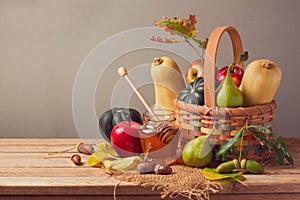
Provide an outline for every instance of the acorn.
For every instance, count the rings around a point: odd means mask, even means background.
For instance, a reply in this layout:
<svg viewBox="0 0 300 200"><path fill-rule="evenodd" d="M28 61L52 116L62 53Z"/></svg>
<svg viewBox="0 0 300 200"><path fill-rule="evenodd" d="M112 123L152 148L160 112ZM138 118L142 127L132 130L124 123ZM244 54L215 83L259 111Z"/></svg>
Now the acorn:
<svg viewBox="0 0 300 200"><path fill-rule="evenodd" d="M72 155L71 160L75 165L79 165L78 166L83 164L81 160L81 158L79 154L75 154L73 155Z"/></svg>
<svg viewBox="0 0 300 200"><path fill-rule="evenodd" d="M264 172L264 168L260 163L256 162L257 161L243 159L241 162L241 166L248 172L254 174L260 174Z"/></svg>
<svg viewBox="0 0 300 200"><path fill-rule="evenodd" d="M162 175L168 175L172 174L172 168L169 166L165 166L158 164L157 164L154 169L155 174Z"/></svg>
<svg viewBox="0 0 300 200"><path fill-rule="evenodd" d="M216 169L217 172L220 173L231 173L234 169L235 171L238 162L239 161L235 159L227 162L225 162L219 165Z"/></svg>

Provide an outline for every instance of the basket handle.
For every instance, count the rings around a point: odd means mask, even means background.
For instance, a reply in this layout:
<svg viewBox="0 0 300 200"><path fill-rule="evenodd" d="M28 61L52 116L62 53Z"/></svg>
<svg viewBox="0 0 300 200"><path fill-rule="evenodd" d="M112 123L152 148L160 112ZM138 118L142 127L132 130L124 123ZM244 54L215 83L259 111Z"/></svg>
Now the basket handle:
<svg viewBox="0 0 300 200"><path fill-rule="evenodd" d="M234 27L230 26L222 26L215 29L214 29L209 38L209 42L208 42L205 55L204 70L204 95L205 105L209 107L215 107L215 72L216 68L215 66L217 53L218 45L222 36L225 31L229 34L231 40L233 51L234 61L237 65L238 66L242 68L242 64L238 64L240 59L240 55L241 55L243 51L242 44L240 36L238 32Z"/></svg>

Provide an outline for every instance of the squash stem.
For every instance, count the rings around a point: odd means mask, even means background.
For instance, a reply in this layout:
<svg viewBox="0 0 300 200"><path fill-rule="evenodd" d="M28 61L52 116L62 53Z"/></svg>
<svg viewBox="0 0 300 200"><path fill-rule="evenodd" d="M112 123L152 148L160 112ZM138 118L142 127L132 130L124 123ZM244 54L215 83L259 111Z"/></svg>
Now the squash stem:
<svg viewBox="0 0 300 200"><path fill-rule="evenodd" d="M271 62L267 60L266 60L262 62L262 67L269 69L273 68L274 64Z"/></svg>
<svg viewBox="0 0 300 200"><path fill-rule="evenodd" d="M165 61L161 58L159 57L155 57L157 58L154 58L154 65L156 66L161 64Z"/></svg>

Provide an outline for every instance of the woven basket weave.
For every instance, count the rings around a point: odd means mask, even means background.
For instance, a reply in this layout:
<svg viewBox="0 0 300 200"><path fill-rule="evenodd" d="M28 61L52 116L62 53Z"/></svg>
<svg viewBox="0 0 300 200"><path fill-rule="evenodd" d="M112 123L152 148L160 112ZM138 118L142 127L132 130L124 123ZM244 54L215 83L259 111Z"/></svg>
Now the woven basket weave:
<svg viewBox="0 0 300 200"><path fill-rule="evenodd" d="M244 125L261 125L265 126L270 124L273 119L276 106L275 100L267 104L249 107L227 108L220 108L215 105L215 65L218 45L223 33L227 32L230 37L233 49L234 63L239 63L240 56L243 52L242 44L240 36L237 30L233 27L229 26L224 27L218 27L211 33L206 50L204 66L204 91L205 105L202 106L198 105L189 104L179 100L176 101L176 105L178 113L178 120L179 124L182 129L182 135L188 139L207 134L212 128L215 123L216 127L216 130L210 139L212 144L216 144L213 150L217 151L221 145L225 144L229 138L232 138ZM242 151L242 158L244 158L259 161L265 160L269 155L267 149L264 145L260 144L258 140L248 130L244 132L243 141L239 144L235 144L234 152L227 154L228 159L238 158L240 154L239 150ZM242 68L242 64L237 65Z"/></svg>

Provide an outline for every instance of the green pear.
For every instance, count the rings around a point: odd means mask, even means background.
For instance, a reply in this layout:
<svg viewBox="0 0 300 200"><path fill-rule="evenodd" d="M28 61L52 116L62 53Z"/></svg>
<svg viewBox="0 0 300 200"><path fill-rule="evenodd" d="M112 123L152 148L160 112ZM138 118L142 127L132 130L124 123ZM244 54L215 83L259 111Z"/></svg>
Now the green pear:
<svg viewBox="0 0 300 200"><path fill-rule="evenodd" d="M214 132L215 128L214 128L210 130L210 131L207 135L198 137L189 141L184 147L182 153L182 159L185 164L185 165L195 167L204 167L208 165L211 161L213 157L212 149L209 138L212 133Z"/></svg>
<svg viewBox="0 0 300 200"><path fill-rule="evenodd" d="M216 102L218 107L227 108L231 108L243 106L243 94L235 84L232 79L230 75L230 71L233 66L233 64L231 64L228 68L227 73L225 78L217 89L216 92Z"/></svg>

